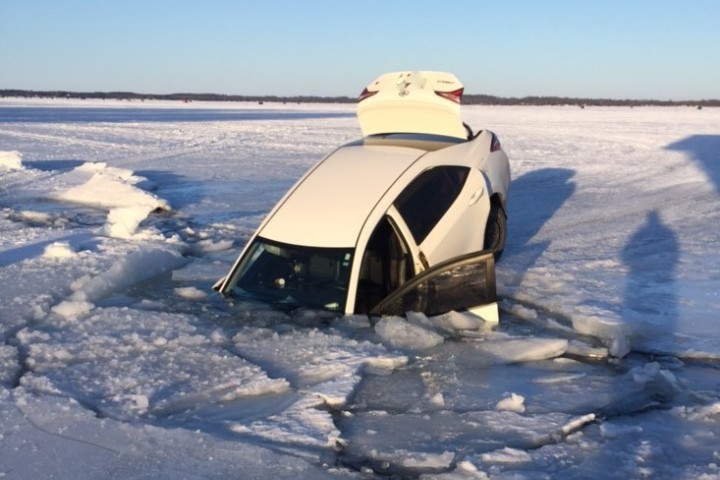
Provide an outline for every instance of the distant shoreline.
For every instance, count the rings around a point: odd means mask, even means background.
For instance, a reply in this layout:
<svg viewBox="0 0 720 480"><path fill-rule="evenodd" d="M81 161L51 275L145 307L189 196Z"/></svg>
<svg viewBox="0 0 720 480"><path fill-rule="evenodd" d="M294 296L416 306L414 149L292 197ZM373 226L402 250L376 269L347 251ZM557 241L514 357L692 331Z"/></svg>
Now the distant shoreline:
<svg viewBox="0 0 720 480"><path fill-rule="evenodd" d="M0 97L31 98L85 99L142 101L149 100L166 100L187 103L198 101L253 102L261 104L266 103L355 103L357 98L344 96L325 97L321 96L260 96L230 95L206 93L202 94L194 93L148 94L129 92L95 92L43 91L8 89L1 89ZM699 108L706 107L720 107L720 99L686 100L680 101L664 100L613 99L560 97L548 96L502 97L479 94L465 94L462 98L463 105L539 105L543 106L554 105L600 106L690 106Z"/></svg>

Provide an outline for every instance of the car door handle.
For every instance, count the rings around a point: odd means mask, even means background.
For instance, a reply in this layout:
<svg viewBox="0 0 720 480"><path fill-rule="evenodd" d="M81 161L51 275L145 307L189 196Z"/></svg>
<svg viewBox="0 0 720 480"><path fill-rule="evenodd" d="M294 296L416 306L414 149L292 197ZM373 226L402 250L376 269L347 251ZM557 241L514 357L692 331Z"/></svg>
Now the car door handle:
<svg viewBox="0 0 720 480"><path fill-rule="evenodd" d="M474 205L483 196L484 192L484 189L485 188L481 187L471 195L468 205Z"/></svg>

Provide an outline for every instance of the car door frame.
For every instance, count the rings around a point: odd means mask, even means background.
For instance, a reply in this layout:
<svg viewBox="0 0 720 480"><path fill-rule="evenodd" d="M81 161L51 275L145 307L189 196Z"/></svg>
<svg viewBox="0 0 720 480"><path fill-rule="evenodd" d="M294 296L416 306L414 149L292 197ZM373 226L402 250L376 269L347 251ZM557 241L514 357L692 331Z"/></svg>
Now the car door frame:
<svg viewBox="0 0 720 480"><path fill-rule="evenodd" d="M417 243L416 243L412 234L401 214L393 204L387 211L386 215L392 228L394 229L396 234L407 247L412 258L415 272L415 277L429 268L428 262Z"/></svg>
<svg viewBox="0 0 720 480"><path fill-rule="evenodd" d="M452 310L467 311L481 317L490 324L498 324L498 314L494 256L492 250L484 250L456 257L431 267L417 275L383 299L370 312L370 316L403 316L409 311L418 311L431 316L439 315ZM439 309L434 309L429 303L438 299L429 299L428 291L423 294L416 294L415 308L410 308L405 311L399 311L398 302L402 303L402 298L421 288L422 284L428 284L434 279L442 280L442 275L449 274L451 279L453 269L470 268L481 264L483 265L485 275L483 279L475 279L485 286L485 290L482 295L477 296L476 301L468 302L466 297L460 298L458 288L453 287L443 291L431 293L443 295L446 301L450 299L449 308ZM460 293L474 293L471 288L464 288ZM465 272L469 279L471 272ZM457 298L451 298L453 293Z"/></svg>

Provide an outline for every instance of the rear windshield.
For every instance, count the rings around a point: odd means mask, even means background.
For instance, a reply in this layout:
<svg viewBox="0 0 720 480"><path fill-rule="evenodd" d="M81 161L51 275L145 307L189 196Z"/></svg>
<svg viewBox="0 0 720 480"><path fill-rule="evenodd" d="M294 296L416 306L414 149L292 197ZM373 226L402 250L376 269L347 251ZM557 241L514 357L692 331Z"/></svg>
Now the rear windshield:
<svg viewBox="0 0 720 480"><path fill-rule="evenodd" d="M465 140L454 137L428 134L408 133L393 133L389 134L379 134L367 136L357 142L352 142L348 145L381 146L394 146L412 148L428 151L436 151L451 146L466 142Z"/></svg>
<svg viewBox="0 0 720 480"><path fill-rule="evenodd" d="M343 311L347 296L352 256L352 249L325 248L305 247L279 243L257 237L245 255L233 277L233 295L257 300L275 305L293 308L298 307L319 308L335 311Z"/></svg>

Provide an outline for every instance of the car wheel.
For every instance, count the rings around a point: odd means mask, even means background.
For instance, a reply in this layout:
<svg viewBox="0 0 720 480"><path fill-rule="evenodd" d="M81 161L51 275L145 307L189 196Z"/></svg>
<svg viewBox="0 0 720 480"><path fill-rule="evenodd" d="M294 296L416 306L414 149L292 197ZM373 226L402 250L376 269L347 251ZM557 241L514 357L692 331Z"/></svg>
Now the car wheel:
<svg viewBox="0 0 720 480"><path fill-rule="evenodd" d="M498 202L492 202L486 225L484 243L484 248L493 252L496 261L500 259L505 246L507 222L505 214Z"/></svg>

